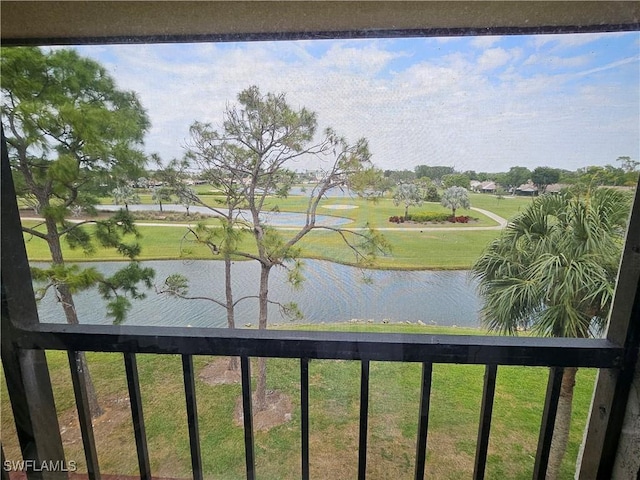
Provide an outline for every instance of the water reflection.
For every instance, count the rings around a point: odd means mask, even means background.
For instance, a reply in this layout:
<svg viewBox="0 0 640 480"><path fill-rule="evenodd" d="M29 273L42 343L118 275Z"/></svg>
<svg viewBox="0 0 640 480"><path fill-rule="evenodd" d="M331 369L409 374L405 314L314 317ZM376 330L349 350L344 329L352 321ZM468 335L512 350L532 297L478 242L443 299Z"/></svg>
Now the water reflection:
<svg viewBox="0 0 640 480"><path fill-rule="evenodd" d="M269 290L272 299L283 303L296 301L305 316L303 323L333 323L359 319L365 321L415 322L421 321L427 324L470 326L479 326L478 311L480 306L473 282L469 282L467 271L366 271L372 282L364 283L359 269L324 261L306 260L304 273L306 280L300 290L293 290L286 282L286 273L281 269L273 269ZM135 302L127 320L128 325L146 325L212 327L226 327L225 310L209 301L167 298L150 291L146 299ZM191 295L224 298L223 261L152 261L143 263L156 269L157 282L161 283L170 273L181 273L190 279ZM237 298L246 295L257 295L257 282L259 268L256 262L235 262L233 266L234 294ZM77 294L76 303L81 323L109 324L103 308L97 309L96 293ZM53 295L48 294L38 307L43 322L64 322L64 315ZM248 324L257 325L257 300L249 299L239 303L236 313L237 326ZM93 265L106 274L122 266L122 262L107 262ZM270 307L269 318L270 323L287 324L290 320L283 319L276 307Z"/></svg>
<svg viewBox="0 0 640 480"><path fill-rule="evenodd" d="M306 219L306 215L301 213L283 212L265 212L261 214L261 219L266 223L273 226L285 226L283 227L304 226ZM316 224L324 226L335 226L344 225L351 222L351 220L343 217L324 215L316 215ZM129 210L134 212L139 211L159 211L159 206L155 205L128 205ZM171 204L163 204L163 211L186 213L186 209L183 205ZM207 215L214 215L210 209L200 206L191 206L189 210L192 213L199 213ZM124 207L121 205L98 205L97 209L103 211L118 211ZM250 218L248 211L241 211L241 216L248 222Z"/></svg>

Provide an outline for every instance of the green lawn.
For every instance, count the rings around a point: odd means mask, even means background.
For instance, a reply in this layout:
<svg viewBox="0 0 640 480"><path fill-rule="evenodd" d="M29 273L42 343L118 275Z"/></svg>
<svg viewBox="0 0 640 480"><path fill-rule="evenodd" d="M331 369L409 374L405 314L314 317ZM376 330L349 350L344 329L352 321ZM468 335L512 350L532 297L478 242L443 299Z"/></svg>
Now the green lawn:
<svg viewBox="0 0 640 480"><path fill-rule="evenodd" d="M391 253L387 255L382 255L375 259L376 268L393 269L469 269L486 245L498 235L499 231L444 231L440 232L428 231L420 232L419 230L414 232L400 231L384 231L383 235L391 245ZM342 263L354 263L354 253L345 248L340 238L334 234L323 232L314 232L302 241L302 253L303 257L326 259Z"/></svg>
<svg viewBox="0 0 640 480"><path fill-rule="evenodd" d="M507 195L500 199L497 196L488 194L470 194L470 198L471 206L488 210L504 218L509 219L524 210L531 202L534 197L513 196Z"/></svg>
<svg viewBox="0 0 640 480"><path fill-rule="evenodd" d="M362 226L368 224L376 228L385 228L412 227L411 223L399 225L388 221L389 217L404 215L404 205L396 206L390 198L382 198L375 201L356 197L352 198L328 197L320 203L317 214L350 218L354 222L345 226ZM471 194L471 206L482 208L495 212L499 215L504 216L501 212L505 212L511 216L511 212L515 212L528 199L516 198L511 198L499 201L494 196L477 194ZM308 197L298 195L285 198L270 197L265 204L264 211L277 210L284 212L295 212L302 213L306 212L308 204ZM496 226L496 222L481 214L472 210L460 209L455 214L468 216L479 219L471 224L460 224L454 225L461 229L470 226ZM442 213L451 213L451 210L445 208L438 203L430 202L425 202L420 206L413 206L409 208L409 214L416 214L429 212ZM220 207L219 199L223 198L213 194L205 195L202 199L207 205ZM152 205L151 194L140 194L141 203ZM334 209L330 207L337 205L341 206L346 205L356 207L351 209ZM113 204L112 199L105 197L100 200L105 204ZM453 226L448 222L443 224L431 224L430 227L447 226ZM510 205L503 206L507 201ZM160 208L154 205L154 210Z"/></svg>
<svg viewBox="0 0 640 480"><path fill-rule="evenodd" d="M468 269L487 244L499 234L498 230L476 231L467 228L476 226L497 226L496 222L477 212L469 210L461 210L460 214L480 218L477 222L455 226L455 231L449 230L454 224L395 224L387 221L390 216L402 214L403 207L394 205L390 199L381 199L375 202L359 198L327 198L319 209L322 214L341 216L352 220L344 227L359 228L368 225L379 228L391 246L391 254L378 256L373 266L377 268L392 269ZM211 251L184 238L186 229L178 227L145 227L142 220L139 228L143 250L140 260L175 259L186 253L193 258L211 259ZM300 244L303 257L327 260L350 264L356 262L353 254L337 233L319 230L306 236ZM516 213L531 200L519 197L498 200L493 195L471 194L472 205L492 211L507 218ZM276 208L281 211L304 212L306 208L306 196L292 196L284 199L270 199L266 209ZM119 255L111 250L98 250L89 258L82 252L65 249L65 258L70 261L97 260L119 260ZM25 235L29 258L34 261L49 261L48 249L42 240ZM448 211L437 203L427 203L410 209L411 213L442 212ZM251 238L247 234L240 247L249 252L256 251ZM353 205L353 209L337 209L326 208L335 205ZM210 219L205 222L215 226L218 220ZM143 195L143 202L150 203L150 197ZM212 197L205 197L212 205L216 200ZM281 231L286 238L292 231ZM157 220L147 220L151 223L164 223ZM33 227L33 221L25 224Z"/></svg>
<svg viewBox="0 0 640 480"><path fill-rule="evenodd" d="M359 393L359 366L358 362L313 360L310 365L311 471L313 478L355 478L357 466ZM368 465L368 479L409 478L413 475L420 386L420 365L408 363L372 362L371 369ZM441 480L470 478L472 473L482 388L483 366L434 365L429 426L427 476ZM499 367L486 478L531 479L547 376L546 368ZM138 355L145 418L153 475L188 479L190 473L190 460L183 385L179 355ZM194 358L200 433L206 479L244 479L243 429L232 421L234 407L240 395L240 385L208 385L198 375L214 358L201 356ZM102 405L110 413L95 422L101 471L106 474L137 475L137 465L122 356L118 354L88 353L88 360ZM268 362L268 388L282 392L290 397L293 406L292 420L269 431L256 431L256 458L258 478L267 480L299 477L300 414L299 403L299 364L297 360L273 359ZM77 460L82 472L86 469L79 438L72 437L74 418L73 396L66 354L59 352L47 352L61 426L69 431L63 435L67 460ZM580 370L577 380L570 442L562 478L571 478L589 404L594 378L594 371ZM412 325L348 325L320 327L326 329L437 333L484 334L478 330L435 328ZM2 417L2 442L7 460L20 459L4 379L1 387Z"/></svg>
<svg viewBox="0 0 640 480"><path fill-rule="evenodd" d="M361 226L368 224L375 228L399 228L414 227L420 229L421 225L403 224L399 225L388 221L390 216L404 216L404 205L396 206L390 198L383 198L375 201L359 198L341 198L331 197L322 201L318 209L318 214L345 217L352 219L354 223L346 226ZM307 207L305 197L297 196L292 196L283 199L275 198L270 199L267 204L268 209L276 207L281 211L305 212ZM470 224L461 224L455 225L462 229L468 226L496 226L496 222L477 212L465 209L459 209L455 215L467 215L479 220ZM413 206L409 208L409 214L416 214L429 212L442 213L451 213L451 210L445 208L438 203L430 202L425 202L420 206ZM347 205L357 207L350 209L333 209L329 207ZM435 227L442 226L452 226L451 222L441 224L432 224L423 226ZM471 206L475 206L472 202Z"/></svg>
<svg viewBox="0 0 640 480"><path fill-rule="evenodd" d="M425 231L421 233L419 229L415 231L386 231L382 232L391 246L391 253L377 257L374 266L377 268L392 269L468 269L487 243L497 236L498 231ZM142 236L139 240L143 248L140 260L177 259L186 250L191 258L202 259L209 259L213 256L208 249L183 238L187 228L173 227L148 227L140 226L139 231ZM350 264L356 262L353 253L335 232L317 231L311 233L300 242L303 257L321 259ZM63 252L67 261L87 261L120 260L124 259L113 249L97 249L93 255L88 256L80 250L70 250L63 241ZM32 261L50 261L50 256L46 243L42 239L25 234L28 257ZM241 246L245 250L251 252L255 250L250 236L246 235ZM289 231L282 231L285 237L293 233ZM25 225L33 226L34 222L25 222Z"/></svg>

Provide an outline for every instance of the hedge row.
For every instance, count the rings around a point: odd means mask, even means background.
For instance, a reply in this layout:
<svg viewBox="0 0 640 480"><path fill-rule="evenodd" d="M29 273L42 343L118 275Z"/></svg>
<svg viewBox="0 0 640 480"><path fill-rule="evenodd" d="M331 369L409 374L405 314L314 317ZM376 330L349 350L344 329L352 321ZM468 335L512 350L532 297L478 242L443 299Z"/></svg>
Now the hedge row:
<svg viewBox="0 0 640 480"><path fill-rule="evenodd" d="M406 219L402 216L393 216L389 217L389 222L394 223L403 223L406 221L412 221L418 223L427 223L431 222L438 223L448 222L455 223L468 223L472 218L468 216L458 216L454 217L448 213L425 212L424 213L409 215Z"/></svg>
<svg viewBox="0 0 640 480"><path fill-rule="evenodd" d="M419 223L436 222L442 222L449 221L451 215L450 213L434 212L425 212L417 214L409 215L409 220Z"/></svg>

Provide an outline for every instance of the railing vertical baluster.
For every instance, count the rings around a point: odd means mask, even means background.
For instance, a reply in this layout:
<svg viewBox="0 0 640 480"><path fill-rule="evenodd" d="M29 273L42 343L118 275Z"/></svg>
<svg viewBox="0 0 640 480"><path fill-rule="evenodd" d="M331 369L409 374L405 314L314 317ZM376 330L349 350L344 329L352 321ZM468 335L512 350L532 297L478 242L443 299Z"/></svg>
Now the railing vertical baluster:
<svg viewBox="0 0 640 480"><path fill-rule="evenodd" d="M420 405L418 433L416 448L415 480L420 480L424 479L425 468L427 447L428 423L432 374L433 367L431 363L422 363L422 376L420 400Z"/></svg>
<svg viewBox="0 0 640 480"><path fill-rule="evenodd" d="M370 364L369 360L361 360L361 382L360 405L359 446L358 479L360 480L364 480L366 476L366 467L368 424L369 390L369 382Z"/></svg>
<svg viewBox="0 0 640 480"><path fill-rule="evenodd" d="M252 406L251 384L250 357L241 356L241 367L242 389L244 431L246 466L247 480L255 480L255 465L254 448Z"/></svg>
<svg viewBox="0 0 640 480"><path fill-rule="evenodd" d="M203 476L199 432L197 407L193 363L193 357L190 355L182 355L182 360L184 383L188 425L192 468L194 480L202 480Z"/></svg>
<svg viewBox="0 0 640 480"><path fill-rule="evenodd" d="M488 449L494 399L497 371L497 365L486 365L485 370L483 393L481 408L481 412L478 433L473 480L480 480L484 479Z"/></svg>
<svg viewBox="0 0 640 480"><path fill-rule="evenodd" d="M100 480L100 475L96 446L87 391L87 387L80 353L76 351L67 351L68 355L72 381L80 426L87 467L88 478L91 480Z"/></svg>
<svg viewBox="0 0 640 480"><path fill-rule="evenodd" d="M141 480L151 480L151 475L148 451L144 421L142 403L136 357L135 353L124 353L125 368L126 372L132 417L140 474Z"/></svg>
<svg viewBox="0 0 640 480"><path fill-rule="evenodd" d="M309 480L310 471L309 470L309 359L303 357L300 364L301 372L301 459L302 480Z"/></svg>
<svg viewBox="0 0 640 480"><path fill-rule="evenodd" d="M543 414L541 424L533 475L533 480L544 480L546 473L549 456L554 430L556 416L564 368L556 367L550 369Z"/></svg>

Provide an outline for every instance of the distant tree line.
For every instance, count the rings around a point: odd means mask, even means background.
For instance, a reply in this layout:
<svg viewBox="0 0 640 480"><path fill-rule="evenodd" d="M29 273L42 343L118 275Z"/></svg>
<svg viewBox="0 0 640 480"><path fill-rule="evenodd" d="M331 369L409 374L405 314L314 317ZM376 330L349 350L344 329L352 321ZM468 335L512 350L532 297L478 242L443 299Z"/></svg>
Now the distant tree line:
<svg viewBox="0 0 640 480"><path fill-rule="evenodd" d="M633 186L637 184L640 172L640 162L635 160L628 156L621 156L616 159L617 165L593 166L582 167L574 171L546 166L537 167L532 170L526 167L518 166L511 167L507 172L477 172L473 170L458 171L452 166L440 166L418 165L412 170L384 170L383 175L391 188L400 183L406 183L426 179L441 188L448 188L454 186L469 188L472 181L486 182L493 181L505 190L511 190L529 182L536 186L542 192L550 185L558 183L569 186L588 188L595 186Z"/></svg>

